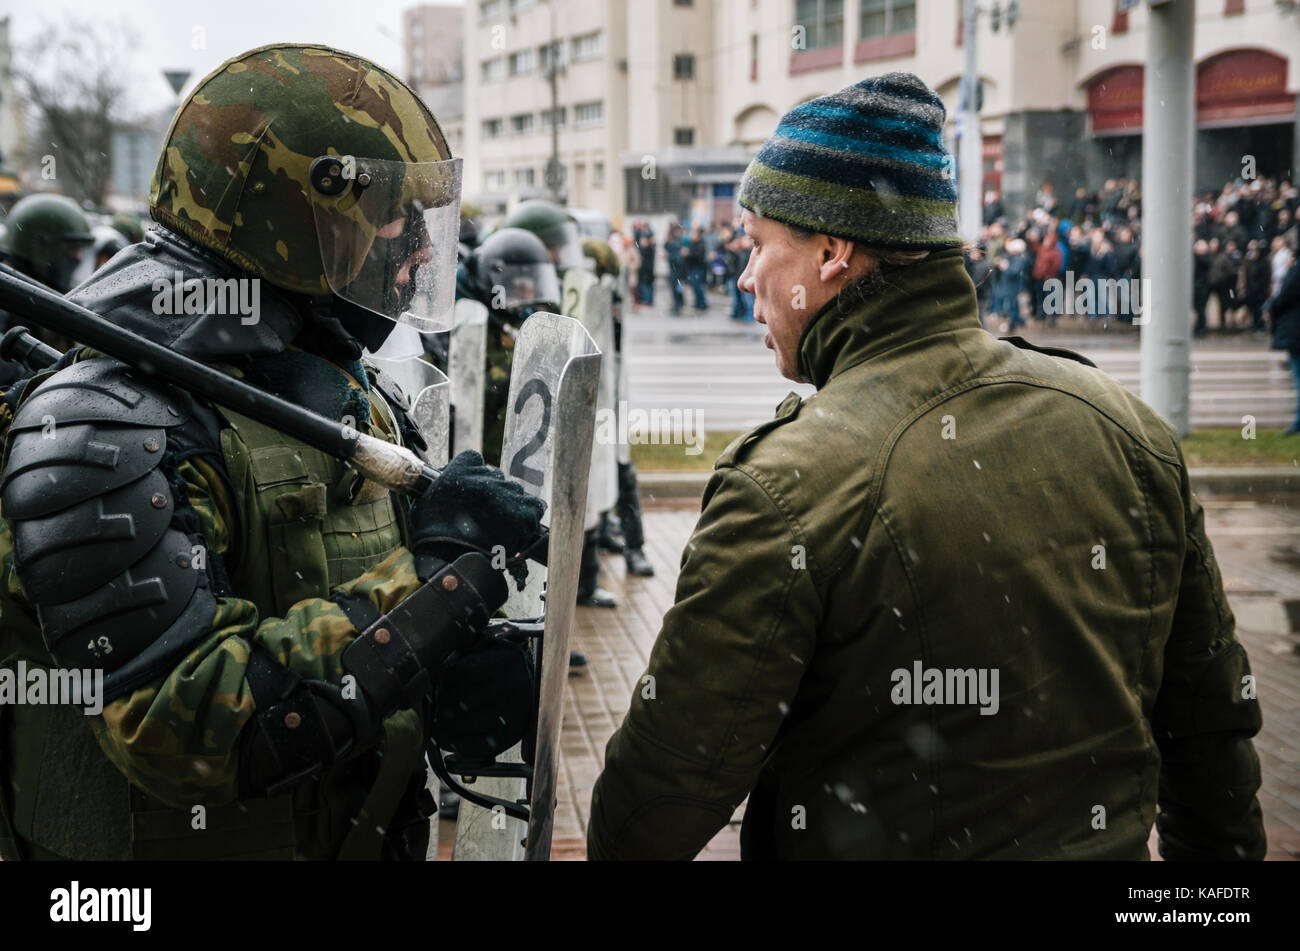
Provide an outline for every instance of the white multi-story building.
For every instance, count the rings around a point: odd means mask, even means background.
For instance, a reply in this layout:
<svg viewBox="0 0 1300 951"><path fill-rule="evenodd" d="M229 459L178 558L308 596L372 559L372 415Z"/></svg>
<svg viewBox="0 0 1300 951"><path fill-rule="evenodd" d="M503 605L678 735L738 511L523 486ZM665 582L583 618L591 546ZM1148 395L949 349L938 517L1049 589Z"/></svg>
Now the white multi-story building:
<svg viewBox="0 0 1300 951"><path fill-rule="evenodd" d="M478 200L487 214L500 214L524 198L556 195L571 205L617 213L623 206L623 192L617 164L629 132L627 21L633 6L619 0L467 0L465 195ZM547 167L554 163L553 180L548 183Z"/></svg>
<svg viewBox="0 0 1300 951"><path fill-rule="evenodd" d="M612 218L669 213L698 220L729 218L735 211L735 186L747 162L790 107L871 76L897 70L914 72L942 97L949 112L948 140L953 148L965 52L960 0L467 0L466 194L481 195L502 208L523 197L546 193L544 169L551 154L549 56L552 42L565 66L557 80L559 158L565 172L564 196L571 205L603 208ZM1007 213L1019 214L1046 180L1065 198L1077 185L1097 186L1108 176L1138 174L1148 7L1133 0L1020 0L1014 25L1008 24L1008 0L982 0L978 34L984 188L999 192ZM1260 176L1295 177L1300 151L1299 77L1291 67L1300 50L1300 11L1295 0L1198 0L1195 45L1197 88L1197 185L1210 189L1241 173L1247 154Z"/></svg>
<svg viewBox="0 0 1300 951"><path fill-rule="evenodd" d="M981 129L985 188L999 192L1007 212L1018 214L1048 179L1063 198L1078 185L1098 186L1108 176L1138 174L1141 155L1142 70L1146 55L1148 8L1136 0L1020 0L1014 25L1008 26L1008 0L982 0L978 28L979 71L982 87ZM949 113L948 139L952 147L965 57L961 0L722 0L716 5L719 45L716 113L727 140L755 150L790 107L871 76L897 70L915 73L942 97ZM1241 172L1243 155L1254 155L1258 175L1294 176L1300 151L1299 76L1289 69L1300 52L1300 13L1294 0L1197 0L1195 46L1198 109L1197 184L1210 189Z"/></svg>
<svg viewBox="0 0 1300 951"><path fill-rule="evenodd" d="M437 118L454 156L462 156L465 150L464 119L465 103L464 64L466 8L457 4L423 4L403 11L403 39L405 80L415 89Z"/></svg>

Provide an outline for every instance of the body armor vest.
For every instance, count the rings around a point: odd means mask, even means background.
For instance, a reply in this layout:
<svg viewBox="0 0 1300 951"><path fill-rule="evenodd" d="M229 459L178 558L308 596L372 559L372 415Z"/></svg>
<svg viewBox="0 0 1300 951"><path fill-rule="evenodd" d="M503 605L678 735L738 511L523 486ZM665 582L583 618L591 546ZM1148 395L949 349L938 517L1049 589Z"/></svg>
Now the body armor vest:
<svg viewBox="0 0 1300 951"><path fill-rule="evenodd" d="M19 837L18 852L37 859L374 859L382 856L384 839L409 826L401 849L421 859L429 828L416 801L424 787L423 724L417 711L402 710L385 720L383 746L353 756L282 795L205 808L201 830L192 809L174 809L129 784L99 749L88 718L76 707L48 706L11 707L7 723L0 722L0 739L13 740L8 769L9 818ZM216 408L226 425L221 432L221 449L242 524L230 527L237 556L228 566L233 596L253 602L262 618L282 616L301 599L328 597L333 588L376 566L403 544L402 527L389 490L365 480L337 459L233 411ZM398 419L372 384L370 434L400 443ZM23 644L30 661L51 665L48 655L33 657Z"/></svg>

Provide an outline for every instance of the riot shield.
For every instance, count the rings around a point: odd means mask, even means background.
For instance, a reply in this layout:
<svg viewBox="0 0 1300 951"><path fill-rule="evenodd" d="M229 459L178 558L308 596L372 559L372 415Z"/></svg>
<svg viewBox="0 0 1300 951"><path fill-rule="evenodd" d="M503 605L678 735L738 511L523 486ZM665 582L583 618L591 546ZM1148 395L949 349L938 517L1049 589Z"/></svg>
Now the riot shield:
<svg viewBox="0 0 1300 951"><path fill-rule="evenodd" d="M511 619L545 618L537 671L539 707L531 785L529 826L496 807L488 810L466 800L461 803L453 857L458 860L544 860L549 858L560 735L569 652L569 631L575 611L586 493L602 353L578 320L540 311L524 321L514 352L502 454L502 470L548 504L544 521L550 532L547 567L530 564L527 583L522 591L513 590L504 610ZM529 784L519 778L481 777L468 789L509 802L523 802ZM503 763L521 763L521 749L517 745L497 760Z"/></svg>
<svg viewBox="0 0 1300 951"><path fill-rule="evenodd" d="M366 361L398 384L407 400L405 408L426 443L425 451L418 453L428 465L440 468L448 463L450 427L450 384L445 374L425 360L414 358L392 360L371 356ZM440 824L436 811L430 823L430 832L425 860L432 861L437 860ZM426 787L435 803L439 802L440 783L432 768L426 765Z"/></svg>
<svg viewBox="0 0 1300 951"><path fill-rule="evenodd" d="M480 301L462 298L455 303L454 324L450 334L448 364L448 376L451 382L451 403L455 410L451 445L454 454L469 450L482 451L484 421L483 416L488 310Z"/></svg>
<svg viewBox="0 0 1300 951"><path fill-rule="evenodd" d="M388 360L371 356L367 361L397 383L409 401L408 411L416 427L426 441L427 448L419 454L427 464L440 468L446 465L449 459L450 413L450 384L447 376L430 363L422 359Z"/></svg>
<svg viewBox="0 0 1300 951"><path fill-rule="evenodd" d="M591 272L584 269L571 268L566 272L563 288L564 307L580 320L602 354L613 355L612 291L610 285L602 285ZM587 530L599 527L601 513L613 509L617 502L617 438L593 441L584 525ZM607 418L612 422L602 424L605 431L618 432L618 410L613 358L602 361L597 403L597 418Z"/></svg>
<svg viewBox="0 0 1300 951"><path fill-rule="evenodd" d="M614 381L615 405L619 412L625 413L628 405L628 389L624 355L626 325L624 319L630 307L627 268L622 268L617 278L607 274L601 278L601 283L609 286L617 302L613 310L613 330L614 342L612 350ZM629 439L617 438L616 443L616 459L619 466L631 463ZM618 421L616 416L615 425L617 430Z"/></svg>

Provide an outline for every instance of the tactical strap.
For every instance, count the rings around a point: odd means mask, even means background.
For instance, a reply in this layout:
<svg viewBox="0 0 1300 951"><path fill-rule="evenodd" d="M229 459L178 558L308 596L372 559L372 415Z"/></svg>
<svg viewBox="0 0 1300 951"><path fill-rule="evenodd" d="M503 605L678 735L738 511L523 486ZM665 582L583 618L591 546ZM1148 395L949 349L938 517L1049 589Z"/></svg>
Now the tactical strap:
<svg viewBox="0 0 1300 951"><path fill-rule="evenodd" d="M412 762L419 762L423 741L423 723L415 710L404 710L384 721L384 733L382 765L351 830L344 841L337 856L339 861L372 861L381 858L384 838L389 832L389 826L411 782L412 774L409 767Z"/></svg>

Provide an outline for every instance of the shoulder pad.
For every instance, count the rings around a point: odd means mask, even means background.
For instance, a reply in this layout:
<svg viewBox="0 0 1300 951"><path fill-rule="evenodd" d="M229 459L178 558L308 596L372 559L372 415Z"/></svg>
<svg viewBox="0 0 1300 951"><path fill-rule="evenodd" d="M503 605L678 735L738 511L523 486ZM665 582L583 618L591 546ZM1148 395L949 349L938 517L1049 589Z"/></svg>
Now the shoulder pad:
<svg viewBox="0 0 1300 951"><path fill-rule="evenodd" d="M135 376L117 361L92 359L55 373L21 404L10 434L0 487L0 505L14 532L13 571L28 600L35 606L47 648L60 666L102 668L113 683L145 683L207 632L216 603L208 587L206 560L193 557L196 539L172 525L177 512L174 491L162 466L170 444L187 443L182 423L204 424L205 417L186 394Z"/></svg>
<svg viewBox="0 0 1300 951"><path fill-rule="evenodd" d="M776 408L774 418L765 422L737 439L724 450L713 465L715 469L736 463L744 451L768 432L797 418L804 400L792 391Z"/></svg>
<svg viewBox="0 0 1300 951"><path fill-rule="evenodd" d="M5 516L12 519L41 518L139 479L157 466L168 446L167 429L179 426L194 415L194 402L187 394L160 384L135 378L128 367L113 360L92 359L73 365L51 376L22 402L10 428L8 452L0 482L0 500Z"/></svg>
<svg viewBox="0 0 1300 951"><path fill-rule="evenodd" d="M142 379L136 371L113 359L92 358L78 362L52 375L27 396L17 411L11 431L46 428L51 418L57 426L86 422L105 422L133 426L170 427L184 422L192 413L193 398L183 391L154 380Z"/></svg>
<svg viewBox="0 0 1300 951"><path fill-rule="evenodd" d="M1061 348L1037 346L1019 336L999 337L999 340L1010 343L1020 349L1037 351L1051 356L1065 358L1092 367L1096 368L1096 364L1086 357L1076 352Z"/></svg>

